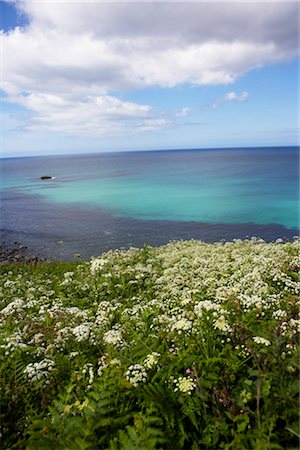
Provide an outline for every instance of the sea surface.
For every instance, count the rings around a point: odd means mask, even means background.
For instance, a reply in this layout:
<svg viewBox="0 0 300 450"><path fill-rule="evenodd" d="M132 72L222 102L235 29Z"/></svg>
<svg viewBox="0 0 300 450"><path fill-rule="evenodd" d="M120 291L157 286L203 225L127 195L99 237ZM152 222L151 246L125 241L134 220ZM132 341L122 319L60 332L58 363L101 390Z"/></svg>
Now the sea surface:
<svg viewBox="0 0 300 450"><path fill-rule="evenodd" d="M271 241L281 238L290 239L299 235L299 149L295 147L278 147L274 148L254 148L129 152L14 158L0 159L1 243L20 242L28 246L37 253L51 259L72 260L77 253L85 259L111 249L163 244L175 239L200 239L210 242L255 236ZM55 177L45 182L39 178L45 175Z"/></svg>

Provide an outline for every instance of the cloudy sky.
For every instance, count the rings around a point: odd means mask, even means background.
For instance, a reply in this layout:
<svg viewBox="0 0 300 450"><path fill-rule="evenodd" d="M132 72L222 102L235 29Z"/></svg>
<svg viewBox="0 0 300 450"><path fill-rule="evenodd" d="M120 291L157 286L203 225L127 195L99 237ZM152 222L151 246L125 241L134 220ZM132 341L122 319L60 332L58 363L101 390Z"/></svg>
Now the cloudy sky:
<svg viewBox="0 0 300 450"><path fill-rule="evenodd" d="M234 1L211 2L137 1L133 2L73 1L5 1L0 1L2 65L0 97L2 101L0 116L1 123L2 155L25 155L127 150L284 145L298 145L298 115L299 3L295 1L259 2Z"/></svg>

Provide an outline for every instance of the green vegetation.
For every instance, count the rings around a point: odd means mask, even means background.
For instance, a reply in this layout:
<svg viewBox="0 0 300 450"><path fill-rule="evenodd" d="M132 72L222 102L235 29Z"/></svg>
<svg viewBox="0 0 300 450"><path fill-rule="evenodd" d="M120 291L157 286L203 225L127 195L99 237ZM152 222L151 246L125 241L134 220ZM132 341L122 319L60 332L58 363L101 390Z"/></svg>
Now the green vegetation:
<svg viewBox="0 0 300 450"><path fill-rule="evenodd" d="M1 448L48 450L107 449L298 449L298 371L299 293L300 241L268 244L257 239L227 243L208 244L198 241L174 242L162 247L109 252L88 262L2 265L0 269L0 291L1 435Z"/></svg>

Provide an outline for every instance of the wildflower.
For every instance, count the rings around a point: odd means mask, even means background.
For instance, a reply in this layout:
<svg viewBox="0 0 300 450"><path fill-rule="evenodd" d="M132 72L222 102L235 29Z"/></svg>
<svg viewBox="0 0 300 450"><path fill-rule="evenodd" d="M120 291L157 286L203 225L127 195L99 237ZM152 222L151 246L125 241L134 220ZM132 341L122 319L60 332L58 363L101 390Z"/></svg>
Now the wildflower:
<svg viewBox="0 0 300 450"><path fill-rule="evenodd" d="M28 346L23 342L22 337L18 332L16 332L4 339L7 343L5 344L0 345L0 349L1 348L5 349L5 355L7 356L11 353L13 353L16 349L21 348L25 349Z"/></svg>
<svg viewBox="0 0 300 450"><path fill-rule="evenodd" d="M6 307L1 310L1 314L6 315L13 314L13 313L22 311L25 305L23 300L18 298L13 301L14 302L9 303Z"/></svg>
<svg viewBox="0 0 300 450"><path fill-rule="evenodd" d="M4 286L3 284L4 288L8 288L15 285L15 282L11 280L7 280L4 284Z"/></svg>
<svg viewBox="0 0 300 450"><path fill-rule="evenodd" d="M108 355L106 352L99 360L98 363L98 368L97 372L98 376L101 376L103 374L103 370L107 368L108 366L108 361L107 363Z"/></svg>
<svg viewBox="0 0 300 450"><path fill-rule="evenodd" d="M125 377L133 386L137 387L139 383L143 383L146 382L147 376L147 374L143 366L139 364L134 364L136 365L131 365L125 373Z"/></svg>
<svg viewBox="0 0 300 450"><path fill-rule="evenodd" d="M156 352L152 352L152 353L148 355L144 361L144 364L146 368L150 369L157 364L158 360L159 360L160 354Z"/></svg>
<svg viewBox="0 0 300 450"><path fill-rule="evenodd" d="M208 311L212 310L214 311L218 311L222 308L221 307L219 304L206 300L208 301L201 301L196 304L194 308L195 313L198 317L202 317L203 313L203 310L207 310Z"/></svg>
<svg viewBox="0 0 300 450"><path fill-rule="evenodd" d="M272 315L276 320L279 320L284 319L288 316L287 315L286 311L284 311L280 309L279 309L275 311L274 311Z"/></svg>
<svg viewBox="0 0 300 450"><path fill-rule="evenodd" d="M93 276L98 270L99 270L103 268L107 263L107 260L106 260L102 258L94 258L91 260L90 269L90 270Z"/></svg>
<svg viewBox="0 0 300 450"><path fill-rule="evenodd" d="M88 389L90 389L94 379L94 375L93 366L91 363L87 363L83 366L82 373L84 375L88 374L89 378L88 379Z"/></svg>
<svg viewBox="0 0 300 450"><path fill-rule="evenodd" d="M59 342L64 341L69 335L72 329L69 327L65 327L63 328L58 330L57 333L56 341ZM73 332L74 334L74 330L75 330L74 328ZM76 331L75 333L77 333Z"/></svg>
<svg viewBox="0 0 300 450"><path fill-rule="evenodd" d="M65 272L64 274L64 278L72 278L74 274L74 272Z"/></svg>
<svg viewBox="0 0 300 450"><path fill-rule="evenodd" d="M66 285L72 281L72 278L74 274L74 272L65 272L64 275L64 280L59 284L62 286Z"/></svg>
<svg viewBox="0 0 300 450"><path fill-rule="evenodd" d="M187 393L187 394L191 395L191 392L195 389L196 385L196 383L190 378L182 377L178 377L178 379L174 379L173 383L176 385L174 392L178 391L178 390L183 393Z"/></svg>
<svg viewBox="0 0 300 450"><path fill-rule="evenodd" d="M39 362L33 363L29 363L25 368L23 373L27 375L29 381L32 382L39 380L43 379L41 378L47 379L48 376L50 372L54 369L55 363L54 361L47 358ZM46 380L46 384L50 383L48 382L50 381Z"/></svg>
<svg viewBox="0 0 300 450"><path fill-rule="evenodd" d="M89 337L90 331L88 326L84 324L81 324L73 329L73 334L78 342L84 341L88 339Z"/></svg>
<svg viewBox="0 0 300 450"><path fill-rule="evenodd" d="M121 366L121 361L119 359L115 358L114 358L109 362L109 366L113 367L120 366Z"/></svg>
<svg viewBox="0 0 300 450"><path fill-rule="evenodd" d="M215 329L226 332L227 331L231 331L231 329L227 322L226 321L224 316L222 314L218 319L214 321L213 325L214 329Z"/></svg>
<svg viewBox="0 0 300 450"><path fill-rule="evenodd" d="M259 336L255 336L254 338L253 336L253 341L258 344L262 344L266 346L272 345L270 344L272 343L268 340L264 338Z"/></svg>
<svg viewBox="0 0 300 450"><path fill-rule="evenodd" d="M35 334L29 342L29 344L41 344L39 343L43 342L44 338L44 334L42 333L39 333Z"/></svg>
<svg viewBox="0 0 300 450"><path fill-rule="evenodd" d="M104 341L108 344L119 346L123 343L122 334L121 330L117 329L113 329L106 332L103 337Z"/></svg>
<svg viewBox="0 0 300 450"><path fill-rule="evenodd" d="M172 331L178 331L180 335L182 331L187 331L191 329L192 327L192 323L191 321L184 318L183 318L179 320L172 325Z"/></svg>

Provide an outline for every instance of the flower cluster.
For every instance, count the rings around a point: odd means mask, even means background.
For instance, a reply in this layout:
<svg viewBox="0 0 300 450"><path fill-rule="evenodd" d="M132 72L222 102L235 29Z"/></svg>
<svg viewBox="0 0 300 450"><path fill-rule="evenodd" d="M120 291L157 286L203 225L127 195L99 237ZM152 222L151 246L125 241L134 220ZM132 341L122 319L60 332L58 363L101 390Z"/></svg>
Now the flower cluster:
<svg viewBox="0 0 300 450"><path fill-rule="evenodd" d="M229 325L226 321L224 316L222 314L219 318L214 321L213 325L214 329L216 329L225 332L229 332L231 331L231 327Z"/></svg>
<svg viewBox="0 0 300 450"><path fill-rule="evenodd" d="M142 383L146 382L147 378L147 373L142 365L138 364L134 364L134 365L129 366L128 370L125 373L125 377L132 385L136 387L141 383Z"/></svg>
<svg viewBox="0 0 300 450"><path fill-rule="evenodd" d="M94 258L91 260L90 269L92 274L94 274L98 271L102 269L107 264L107 260L103 258Z"/></svg>
<svg viewBox="0 0 300 450"><path fill-rule="evenodd" d="M259 336L255 336L254 338L253 336L253 341L258 344L261 344L266 346L270 346L271 344L271 342L269 340Z"/></svg>
<svg viewBox="0 0 300 450"><path fill-rule="evenodd" d="M73 334L78 342L80 342L88 340L90 332L89 326L86 324L82 324L77 326L73 329Z"/></svg>
<svg viewBox="0 0 300 450"><path fill-rule="evenodd" d="M147 355L146 359L144 361L144 365L147 369L151 369L155 366L156 366L159 360L160 354L156 352L152 352L151 354Z"/></svg>
<svg viewBox="0 0 300 450"><path fill-rule="evenodd" d="M5 356L11 355L18 349L22 349L27 348L27 346L23 341L21 334L20 334L18 330L17 332L13 333L9 336L3 339L5 343L0 345L0 349L1 348L5 350Z"/></svg>
<svg viewBox="0 0 300 450"><path fill-rule="evenodd" d="M122 335L122 331L120 328L116 327L104 333L103 339L105 343L118 347L123 345L124 343L124 341Z"/></svg>
<svg viewBox="0 0 300 450"><path fill-rule="evenodd" d="M55 361L45 358L47 359L41 360L43 361L33 363L29 363L24 370L24 374L26 374L28 379L30 382L34 382L39 380L44 379L46 384L50 383L47 379L50 373L54 369L55 365Z"/></svg>
<svg viewBox="0 0 300 450"><path fill-rule="evenodd" d="M181 318L173 324L171 328L173 332L174 331L177 331L179 335L180 334L184 331L189 331L192 327L192 322L189 320L185 318Z"/></svg>
<svg viewBox="0 0 300 450"><path fill-rule="evenodd" d="M180 391L180 392L191 395L192 391L196 388L196 383L191 379L193 378L182 377L178 377L178 379L174 379L173 382L175 385L174 392Z"/></svg>
<svg viewBox="0 0 300 450"><path fill-rule="evenodd" d="M88 376L88 384L87 389L90 389L92 386L94 379L94 375L93 364L89 363L87 363L83 366L82 373L84 376Z"/></svg>

